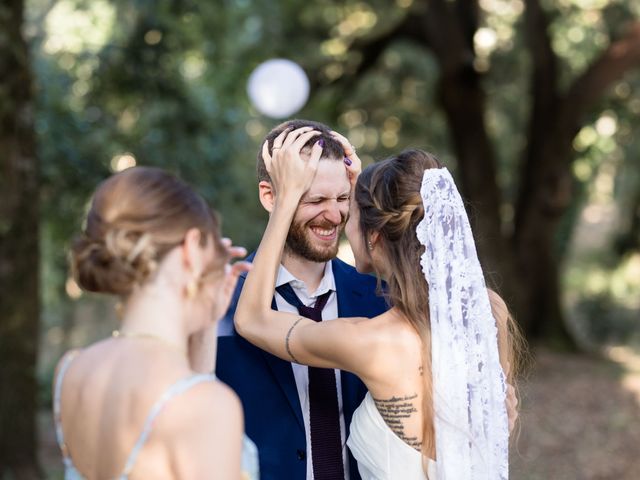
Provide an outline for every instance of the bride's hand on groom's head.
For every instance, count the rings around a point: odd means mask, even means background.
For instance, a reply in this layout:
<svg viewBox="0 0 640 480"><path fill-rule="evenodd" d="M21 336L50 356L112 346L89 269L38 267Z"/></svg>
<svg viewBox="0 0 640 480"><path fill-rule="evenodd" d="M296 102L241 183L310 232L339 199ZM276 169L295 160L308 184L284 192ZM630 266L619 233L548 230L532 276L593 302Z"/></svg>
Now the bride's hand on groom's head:
<svg viewBox="0 0 640 480"><path fill-rule="evenodd" d="M330 131L335 140L339 142L343 148L345 153L344 161L347 172L352 188L353 188L362 169L362 164L356 152L355 147L351 144L347 138L335 131Z"/></svg>
<svg viewBox="0 0 640 480"><path fill-rule="evenodd" d="M301 195L309 189L315 175L318 163L322 154L322 142L318 141L313 145L307 159L305 155L301 155L302 151L309 140L322 133L310 127L304 127L294 130L286 129L274 139L270 150L267 140L263 145L262 154L266 169L270 176L273 188L279 196L286 192L290 192Z"/></svg>

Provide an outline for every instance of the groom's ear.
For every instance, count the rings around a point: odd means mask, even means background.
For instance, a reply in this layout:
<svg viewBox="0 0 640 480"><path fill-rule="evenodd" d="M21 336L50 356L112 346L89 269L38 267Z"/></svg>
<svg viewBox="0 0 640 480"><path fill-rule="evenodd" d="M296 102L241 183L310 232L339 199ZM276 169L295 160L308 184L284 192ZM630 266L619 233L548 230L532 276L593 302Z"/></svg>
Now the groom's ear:
<svg viewBox="0 0 640 480"><path fill-rule="evenodd" d="M259 198L262 205L267 212L271 213L273 209L275 201L275 191L273 188L271 183L263 180L259 182Z"/></svg>

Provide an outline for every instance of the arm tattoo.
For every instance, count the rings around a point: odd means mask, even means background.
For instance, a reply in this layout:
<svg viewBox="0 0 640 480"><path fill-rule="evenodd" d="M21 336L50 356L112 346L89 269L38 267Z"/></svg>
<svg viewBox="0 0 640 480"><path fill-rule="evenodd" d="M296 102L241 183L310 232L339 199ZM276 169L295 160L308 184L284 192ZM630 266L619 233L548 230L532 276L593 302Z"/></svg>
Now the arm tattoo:
<svg viewBox="0 0 640 480"><path fill-rule="evenodd" d="M286 350L289 355L295 363L300 363L295 357L292 352L290 348L290 340L291 334L293 330L297 325L300 321L304 319L304 317L299 317L292 325L288 331L285 340L285 344Z"/></svg>
<svg viewBox="0 0 640 480"><path fill-rule="evenodd" d="M419 396L415 393L414 395L401 397L393 397L389 399L374 399L377 409L390 429L403 441L415 449L421 451L422 442L415 436L408 437L405 431L404 420L409 418L418 411L414 405L414 401Z"/></svg>

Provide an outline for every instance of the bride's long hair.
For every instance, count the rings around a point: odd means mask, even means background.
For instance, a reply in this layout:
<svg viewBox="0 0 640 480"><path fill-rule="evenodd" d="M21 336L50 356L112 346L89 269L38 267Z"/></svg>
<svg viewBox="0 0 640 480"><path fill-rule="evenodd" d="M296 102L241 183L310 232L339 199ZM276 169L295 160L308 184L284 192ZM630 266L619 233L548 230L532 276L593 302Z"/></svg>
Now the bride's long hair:
<svg viewBox="0 0 640 480"><path fill-rule="evenodd" d="M432 390L431 359L431 333L428 300L428 287L421 268L420 259L424 250L416 235L416 227L425 215L420 191L424 170L442 166L435 156L420 150L406 150L399 155L371 165L364 170L359 177L354 192L360 215L360 227L365 245L372 231L378 232L380 240L377 244L382 250L386 265L384 275L387 285L384 292L391 306L397 308L420 335L423 344L422 359L424 386L422 411L423 415L423 430L422 453L429 458L435 458L434 412ZM498 328L500 358L509 383L514 386L515 358L514 339L519 338L514 322L501 298L494 292L489 293L492 309ZM382 272L376 270L379 280Z"/></svg>

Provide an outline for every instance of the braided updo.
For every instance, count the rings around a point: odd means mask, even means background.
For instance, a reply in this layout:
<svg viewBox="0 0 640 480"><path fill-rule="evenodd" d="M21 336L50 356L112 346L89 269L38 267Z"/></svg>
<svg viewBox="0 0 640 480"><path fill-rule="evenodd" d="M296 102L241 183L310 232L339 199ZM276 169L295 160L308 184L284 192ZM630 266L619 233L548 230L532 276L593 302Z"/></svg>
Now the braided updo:
<svg viewBox="0 0 640 480"><path fill-rule="evenodd" d="M200 229L203 247L212 236L216 252L224 251L221 245L217 218L205 201L188 186L174 176L158 168L146 167L134 167L115 174L100 184L94 195L84 231L73 243L71 257L73 275L79 286L87 291L114 294L125 296L130 294L136 286L143 284L155 271L158 264L169 251L183 242L185 235L190 228Z"/></svg>

